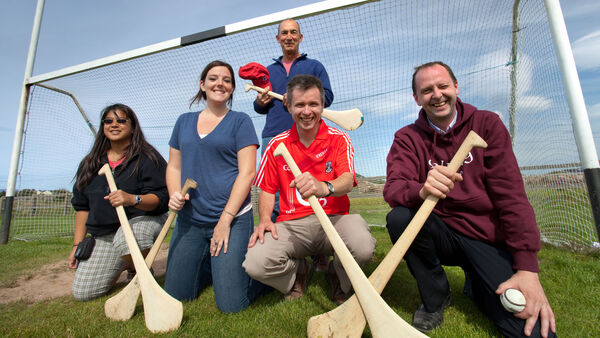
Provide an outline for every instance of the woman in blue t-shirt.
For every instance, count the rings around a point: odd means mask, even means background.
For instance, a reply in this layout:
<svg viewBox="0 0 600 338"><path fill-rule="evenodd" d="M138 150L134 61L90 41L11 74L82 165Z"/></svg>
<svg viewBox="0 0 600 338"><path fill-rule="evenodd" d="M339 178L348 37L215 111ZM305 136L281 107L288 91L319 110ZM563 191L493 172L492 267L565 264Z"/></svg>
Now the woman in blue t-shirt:
<svg viewBox="0 0 600 338"><path fill-rule="evenodd" d="M189 105L205 100L206 104L201 112L190 112L179 116L169 142L170 148L166 177L170 198L169 207L174 210L180 210L170 244L164 290L179 300L189 300L197 298L201 290L212 282L218 308L223 312L237 312L247 307L254 300L254 283L241 266L246 254L248 240L254 228L250 189L256 170L256 156L259 143L251 120L247 114L230 110L235 85L234 72L230 65L221 61L212 61L201 72L200 89ZM180 192L182 181L191 177L198 183L198 187L184 196Z"/></svg>

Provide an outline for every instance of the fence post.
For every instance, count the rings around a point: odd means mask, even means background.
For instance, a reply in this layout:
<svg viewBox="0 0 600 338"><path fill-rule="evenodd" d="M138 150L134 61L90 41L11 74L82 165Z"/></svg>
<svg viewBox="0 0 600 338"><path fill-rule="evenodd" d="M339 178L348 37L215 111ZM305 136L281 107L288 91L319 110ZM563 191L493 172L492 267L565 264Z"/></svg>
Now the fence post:
<svg viewBox="0 0 600 338"><path fill-rule="evenodd" d="M64 200L64 215L65 217L68 213L71 207L71 205L69 197L70 197L68 193L65 193Z"/></svg>
<svg viewBox="0 0 600 338"><path fill-rule="evenodd" d="M35 194L31 195L33 197L31 210L30 212L30 216L32 216L32 217L36 215L37 203L37 201L38 197L36 192Z"/></svg>

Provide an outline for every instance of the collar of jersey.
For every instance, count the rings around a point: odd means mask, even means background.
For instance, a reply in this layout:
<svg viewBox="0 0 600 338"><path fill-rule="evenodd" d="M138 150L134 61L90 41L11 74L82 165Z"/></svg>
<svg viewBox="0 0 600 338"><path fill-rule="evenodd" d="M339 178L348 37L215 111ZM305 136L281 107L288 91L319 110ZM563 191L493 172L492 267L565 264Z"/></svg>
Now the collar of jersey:
<svg viewBox="0 0 600 338"><path fill-rule="evenodd" d="M322 119L321 120L320 127L315 139L326 139L327 137L328 131L328 127ZM290 131L289 137L290 141L295 142L299 142L299 136L297 130L296 122L295 121Z"/></svg>

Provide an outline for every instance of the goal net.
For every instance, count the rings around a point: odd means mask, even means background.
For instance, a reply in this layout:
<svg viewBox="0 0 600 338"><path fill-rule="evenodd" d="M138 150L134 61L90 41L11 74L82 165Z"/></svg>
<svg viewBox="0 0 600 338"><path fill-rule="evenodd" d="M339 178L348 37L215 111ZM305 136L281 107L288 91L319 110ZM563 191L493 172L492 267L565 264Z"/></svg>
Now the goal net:
<svg viewBox="0 0 600 338"><path fill-rule="evenodd" d="M588 247L597 241L593 220L571 124L571 119L559 71L543 0L520 1L513 35L513 1L463 0L450 1L428 0L382 0L327 11L319 10L316 14L304 13L298 20L304 37L299 50L323 63L329 73L335 98L330 110L344 110L357 107L364 113L365 123L357 130L348 132L355 147L355 166L360 182L350 197L374 199L373 210L359 210L370 224L384 225L386 206L381 196L386 170L386 159L395 131L415 120L419 109L412 98L411 78L414 67L425 62L440 60L450 65L457 76L461 99L480 108L497 112L513 135L514 147L530 200L534 207L543 241L555 244ZM189 102L198 89L200 72L207 63L218 58L229 63L236 69L250 62L258 62L266 66L282 53L276 41L277 22L263 22L257 17L255 25L230 34L133 58L124 58L93 69L83 69L65 76L39 75L33 77L28 107L10 236L23 239L68 235L73 231L74 213L69 204L75 171L79 162L92 146L93 134L77 105L98 131L100 109L118 101L130 106L137 113L146 138L168 159L168 139L178 115L190 111ZM257 94L244 92L244 81L236 75L236 88L232 109L249 113L259 136L266 119L253 111L252 103ZM181 39L187 42L199 35L192 35Z"/></svg>

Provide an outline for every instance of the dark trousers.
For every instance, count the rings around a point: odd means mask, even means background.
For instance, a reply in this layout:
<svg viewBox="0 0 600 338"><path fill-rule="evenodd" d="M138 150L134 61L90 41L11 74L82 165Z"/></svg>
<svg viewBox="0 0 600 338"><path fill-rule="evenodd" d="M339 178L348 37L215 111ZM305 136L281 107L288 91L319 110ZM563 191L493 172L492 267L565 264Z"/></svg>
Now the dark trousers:
<svg viewBox="0 0 600 338"><path fill-rule="evenodd" d="M476 303L480 310L490 317L505 337L522 337L525 321L515 317L501 306L499 296L494 292L500 284L509 279L515 272L512 268L512 255L503 247L499 247L469 238L446 226L440 217L432 213L425 223L404 257L410 271L416 280L421 298L427 312L433 312L440 308L445 298L450 292L450 287L442 265L455 266L460 266L465 274L464 293ZM411 209L399 206L393 209L387 216L387 226L391 241L395 243L416 213L416 209ZM540 337L540 321L539 318L532 332L531 337Z"/></svg>

